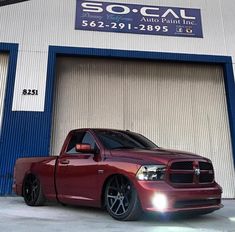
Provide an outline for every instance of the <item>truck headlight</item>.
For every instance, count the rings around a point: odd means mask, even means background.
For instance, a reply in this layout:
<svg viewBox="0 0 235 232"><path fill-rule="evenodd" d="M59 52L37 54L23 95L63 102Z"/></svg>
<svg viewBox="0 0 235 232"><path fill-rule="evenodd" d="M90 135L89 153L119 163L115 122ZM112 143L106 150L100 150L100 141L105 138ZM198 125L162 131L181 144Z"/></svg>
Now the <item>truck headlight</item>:
<svg viewBox="0 0 235 232"><path fill-rule="evenodd" d="M140 180L152 181L163 180L164 178L166 167L165 165L143 165L145 166L141 166L141 167L138 171L136 175L137 179Z"/></svg>

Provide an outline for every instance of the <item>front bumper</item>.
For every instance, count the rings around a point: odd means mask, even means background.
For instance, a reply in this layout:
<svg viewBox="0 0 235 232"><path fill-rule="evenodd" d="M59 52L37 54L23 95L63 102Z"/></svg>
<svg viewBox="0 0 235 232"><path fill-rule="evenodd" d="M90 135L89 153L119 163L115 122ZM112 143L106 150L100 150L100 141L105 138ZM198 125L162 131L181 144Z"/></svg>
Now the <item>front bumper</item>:
<svg viewBox="0 0 235 232"><path fill-rule="evenodd" d="M175 188L163 181L155 182L157 181L137 181L135 184L143 211L166 212L174 212L197 211L213 211L222 208L221 199L222 190L220 186L216 183L211 187L189 188L183 187L185 188ZM167 201L167 205L162 210L153 203L153 198L157 195L155 194L160 194L165 196Z"/></svg>

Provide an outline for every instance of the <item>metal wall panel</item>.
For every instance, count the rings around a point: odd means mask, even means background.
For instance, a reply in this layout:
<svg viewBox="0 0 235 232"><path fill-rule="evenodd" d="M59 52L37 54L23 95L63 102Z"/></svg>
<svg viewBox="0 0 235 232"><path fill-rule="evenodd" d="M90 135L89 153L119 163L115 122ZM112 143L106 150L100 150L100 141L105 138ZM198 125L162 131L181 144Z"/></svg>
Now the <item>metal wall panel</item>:
<svg viewBox="0 0 235 232"><path fill-rule="evenodd" d="M8 63L8 58L9 58L8 54L0 54L0 133L1 131L2 121L3 115L4 103L5 95L6 83L7 79Z"/></svg>
<svg viewBox="0 0 235 232"><path fill-rule="evenodd" d="M197 153L210 158L215 166L216 178L224 190L223 198L235 197L235 179L228 120L222 67L214 65L171 63L121 60L82 58L57 58L57 73L55 89L53 125L52 133L51 154L58 154L65 137L69 130L82 127L98 127L128 129L142 133L163 147L180 149Z"/></svg>
<svg viewBox="0 0 235 232"><path fill-rule="evenodd" d="M128 3L137 4L175 7L194 8L201 9L202 19L202 23L204 38L191 38L163 36L100 32L75 30L75 16L76 0L68 0L64 1L52 0L32 0L17 4L6 6L0 8L0 41L5 41L9 43L19 43L19 51L18 66L23 66L27 67L27 76L24 68L17 68L16 82L12 107L14 111L44 111L44 93L46 88L47 54L49 45L100 48L128 50L197 54L222 55L234 56L235 43L234 42L235 34L233 28L233 13L235 10L235 5L233 1L225 0L204 1L204 0L193 1L173 0L156 1L154 0L118 0L112 0L109 2ZM35 88L39 89L41 94L36 98L24 98L21 87L22 83L30 83L34 83L31 88ZM31 64L40 63L41 68L36 75L40 82L34 82L35 75L35 69L34 65L29 65L29 60ZM43 62L37 60L39 56L43 56Z"/></svg>

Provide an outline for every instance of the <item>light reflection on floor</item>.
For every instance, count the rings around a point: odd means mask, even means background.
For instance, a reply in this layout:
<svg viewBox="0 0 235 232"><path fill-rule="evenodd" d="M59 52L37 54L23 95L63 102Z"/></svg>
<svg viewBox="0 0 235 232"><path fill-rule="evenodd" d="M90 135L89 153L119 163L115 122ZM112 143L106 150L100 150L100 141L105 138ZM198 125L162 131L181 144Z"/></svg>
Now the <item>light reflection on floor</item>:
<svg viewBox="0 0 235 232"><path fill-rule="evenodd" d="M98 232L121 232L125 231L130 232L194 232L235 232L235 200L230 200L224 201L225 207L222 209L207 215L195 217L191 217L187 214L183 216L180 215L172 217L165 214L145 214L139 221L123 222L114 220L103 210L84 207L76 207L68 206L64 207L59 204L49 204L43 207L30 207L26 206L22 198L8 198L0 197L0 232L4 231L13 232L24 232L29 230L36 232L61 232L63 231L76 232L80 231L85 232L93 231Z"/></svg>

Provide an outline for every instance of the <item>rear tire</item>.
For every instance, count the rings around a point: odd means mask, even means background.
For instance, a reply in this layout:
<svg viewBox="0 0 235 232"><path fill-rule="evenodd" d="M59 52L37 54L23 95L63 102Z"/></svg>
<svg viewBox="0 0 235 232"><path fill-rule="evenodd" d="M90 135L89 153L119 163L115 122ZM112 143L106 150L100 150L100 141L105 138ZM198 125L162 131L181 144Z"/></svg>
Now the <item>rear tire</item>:
<svg viewBox="0 0 235 232"><path fill-rule="evenodd" d="M23 195L25 203L30 206L40 206L44 205L45 201L45 197L44 197L41 184L39 180L35 175L31 174L27 175L24 181L23 188Z"/></svg>
<svg viewBox="0 0 235 232"><path fill-rule="evenodd" d="M108 212L114 219L126 221L138 220L142 213L142 209L140 204L136 190L131 182L125 177L121 175L115 175L110 178L107 183L105 191L105 202L106 208Z"/></svg>

